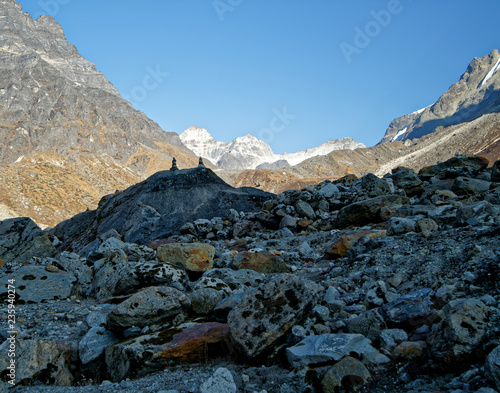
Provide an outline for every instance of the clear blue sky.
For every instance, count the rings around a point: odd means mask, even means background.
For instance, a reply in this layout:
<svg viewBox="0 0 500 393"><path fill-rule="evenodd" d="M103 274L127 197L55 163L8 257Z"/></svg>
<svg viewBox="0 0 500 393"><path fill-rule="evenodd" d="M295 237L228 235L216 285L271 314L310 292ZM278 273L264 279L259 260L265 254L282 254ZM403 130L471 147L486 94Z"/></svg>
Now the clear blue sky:
<svg viewBox="0 0 500 393"><path fill-rule="evenodd" d="M216 139L226 141L249 133L265 139L277 153L292 152L320 145L331 138L351 137L370 146L380 141L391 119L434 103L462 74L471 60L500 47L498 24L500 5L499 0L382 0L70 0L19 0L25 10L33 15L52 14L64 29L67 39L111 81L135 106L161 125L163 129L180 133L191 125L207 128ZM145 78L152 70L161 71L155 78ZM362 40L359 30L370 33ZM287 114L276 117L285 107Z"/></svg>

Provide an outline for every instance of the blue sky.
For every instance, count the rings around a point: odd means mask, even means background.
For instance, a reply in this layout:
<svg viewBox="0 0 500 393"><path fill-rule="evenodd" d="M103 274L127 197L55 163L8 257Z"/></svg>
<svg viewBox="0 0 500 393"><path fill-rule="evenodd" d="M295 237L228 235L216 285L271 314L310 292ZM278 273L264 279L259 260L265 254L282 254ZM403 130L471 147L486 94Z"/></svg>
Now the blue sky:
<svg viewBox="0 0 500 393"><path fill-rule="evenodd" d="M67 39L115 85L119 91L165 130L180 133L192 124L206 129L218 140L227 141L250 133L267 141L276 153L297 151L319 145L332 138L351 137L370 146L379 142L392 119L434 103L462 74L471 60L500 48L498 26L499 0L383 0L98 0L20 0L24 10L34 16L51 13L64 29Z"/></svg>

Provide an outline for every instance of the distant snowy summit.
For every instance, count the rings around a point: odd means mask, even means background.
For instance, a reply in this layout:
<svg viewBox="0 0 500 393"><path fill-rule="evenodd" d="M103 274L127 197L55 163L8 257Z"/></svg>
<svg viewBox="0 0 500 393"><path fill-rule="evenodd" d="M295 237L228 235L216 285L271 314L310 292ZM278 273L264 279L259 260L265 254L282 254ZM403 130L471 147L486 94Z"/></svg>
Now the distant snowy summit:
<svg viewBox="0 0 500 393"><path fill-rule="evenodd" d="M213 163L224 169L276 169L295 165L309 158L321 155L325 155L335 150L365 148L364 144L356 142L353 138L332 139L324 144L317 147L294 153L285 153L281 155L275 154L267 143L251 135L236 138L230 142L220 142L215 140L206 129L191 126L180 135L181 141L191 150L196 154L211 161Z"/></svg>

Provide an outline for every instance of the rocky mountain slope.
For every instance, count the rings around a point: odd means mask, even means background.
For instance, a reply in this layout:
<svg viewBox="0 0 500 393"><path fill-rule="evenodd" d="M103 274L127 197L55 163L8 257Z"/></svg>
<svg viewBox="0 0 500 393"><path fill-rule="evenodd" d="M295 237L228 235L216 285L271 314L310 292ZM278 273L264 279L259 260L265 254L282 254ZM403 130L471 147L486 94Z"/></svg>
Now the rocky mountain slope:
<svg viewBox="0 0 500 393"><path fill-rule="evenodd" d="M480 58L475 58L469 65L466 71L457 83L451 86L449 90L443 94L435 104L414 113L395 119L390 125L384 137L380 143L384 143L392 141L419 138L432 132L440 126L449 126L472 121L487 113L498 113L500 109L500 72L500 55L496 48L490 54Z"/></svg>
<svg viewBox="0 0 500 393"><path fill-rule="evenodd" d="M0 0L0 164L3 168L0 172L0 218L19 215L32 217L42 224L52 225L88 208L94 208L103 195L131 185L158 171L170 168L172 157L175 156L180 167L196 167L198 160L197 156L183 145L176 133L166 132L144 114L134 109L96 67L80 55L75 47L67 41L60 25L51 17L42 16L34 21L29 14L23 12L21 5L13 0Z"/></svg>
<svg viewBox="0 0 500 393"><path fill-rule="evenodd" d="M216 393L227 392L309 393L352 391L382 393L455 391L459 392L492 393L500 389L500 203L500 161L491 167L486 159L474 156L459 156L418 172L399 168L381 179L371 173L358 180L351 176L276 195L268 195L249 210L227 209L173 224L180 233L161 240L144 229L141 244L131 242L123 228L121 203L128 194L134 205L153 206L158 202L157 189L167 182L163 197L176 199L181 188L220 188L223 183L210 170L202 168L160 175L105 200L97 215L109 224L104 232L82 249L82 239L67 226L58 228L57 235L44 233L27 217L0 221L0 278L15 283L16 338L1 330L1 352L16 348L16 373L9 372L9 357L0 357L0 373L3 383L17 385L12 392L156 392L160 391ZM132 226L148 228L149 215L136 215ZM190 208L188 198L178 198L175 204L180 211ZM79 253L65 252L67 239ZM235 204L240 196L229 193ZM8 299L6 287L0 294Z"/></svg>
<svg viewBox="0 0 500 393"><path fill-rule="evenodd" d="M251 135L239 137L228 143L216 141L206 129L191 126L180 135L182 142L190 149L198 155L209 160L221 168L228 170L243 169L259 169L263 168L274 169L295 165L309 158L320 155L325 155L335 150L365 148L364 144L356 142L353 138L331 139L326 143L315 148L308 149L294 153L285 153L281 155L275 154L267 143Z"/></svg>
<svg viewBox="0 0 500 393"><path fill-rule="evenodd" d="M42 225L54 226L64 220L88 209L95 209L99 200L105 195L112 194L118 190L122 190L143 180L143 177L121 164L111 157L106 155L97 156L92 154L86 153L77 154L71 157L55 153L43 152L37 152L27 157L22 157L16 163L2 166L0 173L0 206L4 206L4 211L0 211L0 220L15 217L29 217Z"/></svg>
<svg viewBox="0 0 500 393"><path fill-rule="evenodd" d="M79 152L90 152L97 155L106 154L136 171L148 174L154 173L157 169L153 162L163 160L164 168L168 170L173 154L181 164L194 166L197 160L193 153L184 147L177 134L165 132L144 114L135 110L131 104L122 98L116 89L94 65L82 57L74 46L67 41L60 25L51 17L42 16L34 22L29 14L23 13L20 5L15 0L0 0L0 7L0 119L0 164L11 164L21 156L27 156L37 151L46 151L69 155L73 155Z"/></svg>

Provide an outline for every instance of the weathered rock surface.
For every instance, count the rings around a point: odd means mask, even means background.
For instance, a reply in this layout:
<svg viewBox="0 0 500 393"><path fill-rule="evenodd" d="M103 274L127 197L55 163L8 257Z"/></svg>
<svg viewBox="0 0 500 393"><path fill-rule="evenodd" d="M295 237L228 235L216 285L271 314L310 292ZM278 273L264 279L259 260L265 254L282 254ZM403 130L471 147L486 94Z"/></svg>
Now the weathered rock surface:
<svg viewBox="0 0 500 393"><path fill-rule="evenodd" d="M33 302L37 303L49 300L57 299L66 300L74 293L77 280L72 274L61 271L49 272L45 266L36 266L26 265L15 271L9 278L15 280L14 282L19 301L26 302ZM7 291L6 286L2 291Z"/></svg>
<svg viewBox="0 0 500 393"><path fill-rule="evenodd" d="M463 365L465 361L463 358L472 358L470 355L474 352L483 339L485 334L485 330L488 319L489 309L482 301L475 299L458 299L450 302L442 309L446 317L438 324L434 325L431 334L428 339L430 350L434 357L450 366L452 366L459 362Z"/></svg>
<svg viewBox="0 0 500 393"><path fill-rule="evenodd" d="M188 280L186 272L167 263L154 261L146 262L134 264L126 274L120 279L118 281L114 289L114 293L118 295L131 293L147 286L171 286L180 289L184 288L187 284Z"/></svg>
<svg viewBox="0 0 500 393"><path fill-rule="evenodd" d="M192 292L190 296L191 302L191 308L194 313L200 315L208 315L212 313L215 307L224 297L224 293L215 289L211 288L200 288Z"/></svg>
<svg viewBox="0 0 500 393"><path fill-rule="evenodd" d="M426 288L402 296L383 306L380 311L388 325L397 326L408 326L417 327L424 324L429 323L431 317L433 313L432 308L433 305L430 298L433 290Z"/></svg>
<svg viewBox="0 0 500 393"><path fill-rule="evenodd" d="M244 252L234 257L232 264L238 269L243 269L252 270L261 273L287 273L290 271L285 262L279 256L267 253L258 253Z"/></svg>
<svg viewBox="0 0 500 393"><path fill-rule="evenodd" d="M55 253L55 248L46 234L29 218L12 218L0 222L0 259L4 260L8 263L27 263L34 257L52 257Z"/></svg>
<svg viewBox="0 0 500 393"><path fill-rule="evenodd" d="M92 327L80 341L78 349L80 361L84 364L87 364L99 358L104 353L106 348L120 341L112 332L108 331L103 327Z"/></svg>
<svg viewBox="0 0 500 393"><path fill-rule="evenodd" d="M376 309L372 309L363 313L356 317L350 319L347 323L347 331L350 333L354 333L361 334L373 342L378 342L380 338L382 331L386 328L386 324L384 320L380 315Z"/></svg>
<svg viewBox="0 0 500 393"><path fill-rule="evenodd" d="M176 289L169 287L150 287L140 291L121 303L108 315L107 320L108 327L113 330L120 332L133 326L141 328L155 324L166 324L172 321L176 316L185 312L190 306L190 299L183 293Z"/></svg>
<svg viewBox="0 0 500 393"><path fill-rule="evenodd" d="M380 214L382 208L392 205L404 203L406 199L398 195L385 195L382 196L354 203L343 208L339 212L337 217L336 226L340 228L345 228L349 226L362 226L367 224L381 222L382 220Z"/></svg>
<svg viewBox="0 0 500 393"><path fill-rule="evenodd" d="M214 247L206 244L193 243L191 244L169 244L160 246L157 251L159 261L167 262L189 271L202 272L212 268L214 255L215 251Z"/></svg>
<svg viewBox="0 0 500 393"><path fill-rule="evenodd" d="M228 369L224 368L218 368L215 372L206 382L201 385L200 389L200 393L237 393L237 387L234 381L234 379L231 373Z"/></svg>
<svg viewBox="0 0 500 393"><path fill-rule="evenodd" d="M494 383L496 389L500 389L500 346L496 346L490 353L487 357L485 365L485 369L486 377Z"/></svg>
<svg viewBox="0 0 500 393"><path fill-rule="evenodd" d="M339 362L342 358L355 354L366 361L377 364L386 363L390 360L387 357L381 354L374 348L370 344L370 340L359 334L323 334L325 335L311 336L307 337L297 345L287 348L286 352L287 358L291 366L295 368L308 365Z"/></svg>
<svg viewBox="0 0 500 393"><path fill-rule="evenodd" d="M165 359L181 361L190 363L205 362L213 360L214 358L228 356L230 353L230 334L229 327L225 324L213 322L208 322L188 327L181 332L175 335L170 342L166 344L162 351L161 356Z"/></svg>
<svg viewBox="0 0 500 393"><path fill-rule="evenodd" d="M487 357L500 339L498 300L499 207L496 187L476 194L456 194L450 190L460 177L489 181L490 169L469 170L466 156L431 176L417 175L423 188L409 200L394 179L350 178L287 192L263 202L261 212L232 210L210 219L196 219L185 224L182 234L146 242L151 248L124 241L116 229L100 234L79 253L60 252L57 238L52 239L58 252L53 258L32 259L28 265L4 264L0 271L5 280L25 268L43 267L47 274L69 274L76 277L69 300L46 299L44 303L23 303L23 317L19 319L20 339L65 340L73 351L68 365L77 383L105 383L96 389L138 389L135 379L154 372L150 379L183 374L172 387L178 391L199 391L221 365L231 371L237 388L252 391L312 391L335 374L334 391L340 380L348 390L364 385L366 391L393 393L404 391L454 391L486 392L495 372ZM341 229L336 224L341 210L349 206L394 196L403 200L381 207L376 220L354 229ZM208 270L190 271L187 264L172 265L170 258L160 261L163 247L210 249L214 252ZM232 270L247 256L265 256L263 266L274 257L292 273L259 272L246 269ZM315 220L305 219L295 210L299 201L304 201L316 212ZM124 340L113 344L99 336L108 329ZM295 354L293 372L284 368L287 351ZM341 345L330 337L357 337L358 341ZM279 229L279 223L288 215L297 225ZM363 361L373 378L367 379L363 369L349 357ZM397 221L413 224L410 231L398 229ZM267 366L254 372L249 363ZM456 218L470 213L464 223ZM0 329L0 339L9 337ZM391 194L370 198L385 191ZM336 187L324 192L329 183ZM190 253L179 252L184 260Z"/></svg>
<svg viewBox="0 0 500 393"><path fill-rule="evenodd" d="M295 324L300 324L302 320L318 301L320 289L316 284L298 278L290 274L279 274L270 281L262 285L255 290L246 295L243 299L228 315L228 323L233 339L245 356L253 358L272 348Z"/></svg>
<svg viewBox="0 0 500 393"><path fill-rule="evenodd" d="M160 172L116 195L108 195L102 199L97 210L89 212L84 216L77 216L58 225L52 231L56 236L64 234L63 249L79 251L99 235L113 229L123 236L124 241L139 244L145 244L151 240L165 238L174 233L178 232L178 228L188 220L198 218L209 218L225 215L230 205L239 210L253 211L273 195L254 189L235 189L224 182L208 168L197 168L186 170Z"/></svg>
<svg viewBox="0 0 500 393"><path fill-rule="evenodd" d="M321 383L324 393L336 393L340 388L356 389L366 384L371 377L370 373L360 361L349 356L347 356L328 370Z"/></svg>
<svg viewBox="0 0 500 393"><path fill-rule="evenodd" d="M18 384L24 381L29 382L38 379L42 382L50 382L57 385L70 386L73 382L74 377L70 371L71 357L71 348L66 343L36 339L31 340L16 340L15 349L16 357L15 376L14 380ZM5 356L0 357L0 372L5 373L10 365L10 361L11 357ZM6 354L11 343L10 341L5 341L0 348L2 353Z"/></svg>
<svg viewBox="0 0 500 393"><path fill-rule="evenodd" d="M112 381L121 381L127 378L139 377L152 372L162 369L164 365L161 358L162 342L158 333L154 334L145 335L122 341L107 348L105 352L105 362L107 370Z"/></svg>
<svg viewBox="0 0 500 393"><path fill-rule="evenodd" d="M112 249L107 252L105 258L96 262L93 267L95 272L94 275L94 279L90 291L90 293L98 299L110 297L115 293L117 283L128 274L130 267L127 257L123 250Z"/></svg>

